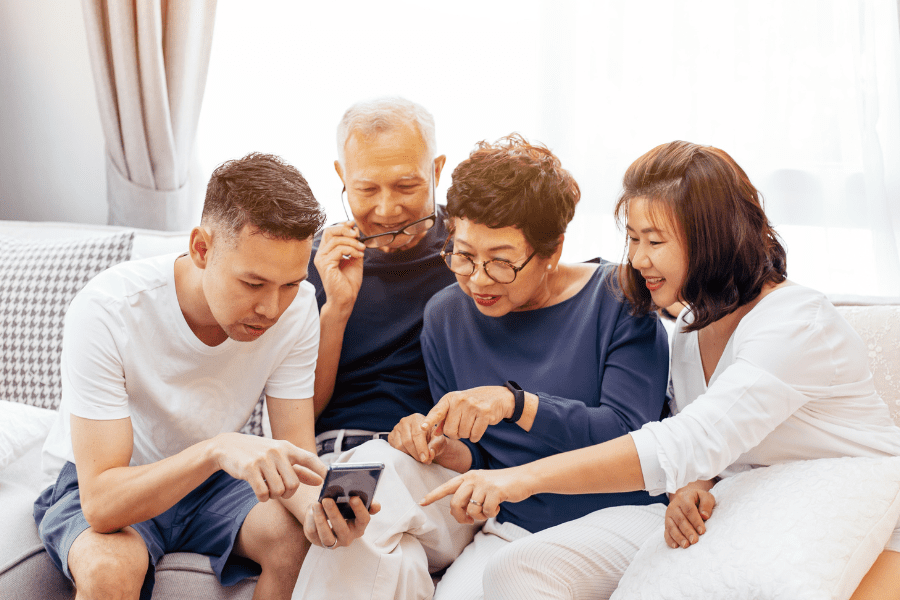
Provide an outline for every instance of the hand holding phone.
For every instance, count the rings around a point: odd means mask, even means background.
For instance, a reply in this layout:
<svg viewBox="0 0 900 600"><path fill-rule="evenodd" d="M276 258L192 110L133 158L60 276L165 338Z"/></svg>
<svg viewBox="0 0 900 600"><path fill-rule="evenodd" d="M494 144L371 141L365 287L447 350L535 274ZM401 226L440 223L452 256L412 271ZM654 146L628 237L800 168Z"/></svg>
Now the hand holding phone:
<svg viewBox="0 0 900 600"><path fill-rule="evenodd" d="M376 490L379 479L384 467L384 463L341 463L329 465L319 498L319 502L326 498L330 498L334 500L342 516L348 520L356 518L353 510L349 503L351 497L358 496L368 511Z"/></svg>

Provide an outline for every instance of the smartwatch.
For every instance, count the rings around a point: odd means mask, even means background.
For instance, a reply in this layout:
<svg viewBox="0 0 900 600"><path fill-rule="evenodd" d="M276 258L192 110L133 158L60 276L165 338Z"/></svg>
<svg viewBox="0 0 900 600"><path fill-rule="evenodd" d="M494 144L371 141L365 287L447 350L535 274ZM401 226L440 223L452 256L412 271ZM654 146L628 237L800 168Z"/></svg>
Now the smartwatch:
<svg viewBox="0 0 900 600"><path fill-rule="evenodd" d="M521 418L524 410L525 398L525 391L515 382L510 380L505 383L506 388L514 394L515 401L513 415L508 418L504 418L504 421L515 423Z"/></svg>

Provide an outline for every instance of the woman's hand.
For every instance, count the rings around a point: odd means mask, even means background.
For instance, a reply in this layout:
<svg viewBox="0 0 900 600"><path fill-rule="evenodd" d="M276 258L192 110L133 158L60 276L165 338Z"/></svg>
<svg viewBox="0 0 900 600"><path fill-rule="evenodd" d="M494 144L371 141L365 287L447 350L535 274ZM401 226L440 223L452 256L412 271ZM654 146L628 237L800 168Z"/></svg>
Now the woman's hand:
<svg viewBox="0 0 900 600"><path fill-rule="evenodd" d="M358 241L359 231L350 221L324 229L314 261L320 277L328 302L349 313L355 303L362 282L363 268L364 245Z"/></svg>
<svg viewBox="0 0 900 600"><path fill-rule="evenodd" d="M344 518L334 500L326 497L321 503L315 501L308 507L303 526L304 533L309 541L314 545L325 547L331 549L337 546L348 546L356 539L362 536L370 520L370 516L380 511L380 504L373 500L368 511L361 499L355 496L350 498L349 503L356 517L348 520Z"/></svg>
<svg viewBox="0 0 900 600"><path fill-rule="evenodd" d="M705 523L711 516L716 503L714 496L709 491L715 482L709 481L698 481L681 488L672 495L666 511L664 540L672 548L686 548L699 541L699 536L706 532Z"/></svg>
<svg viewBox="0 0 900 600"><path fill-rule="evenodd" d="M425 415L416 413L401 419L388 436L387 441L395 448L406 453L420 462L426 464L430 464L442 454L446 446L446 438L440 433L435 434L435 428L423 429L421 425L425 420Z"/></svg>
<svg viewBox="0 0 900 600"><path fill-rule="evenodd" d="M452 494L451 505L451 513L458 522L465 524L472 524L477 520L482 521L498 515L500 502L519 502L532 495L525 483L528 478L520 466L506 469L469 471L453 478L427 494L419 504L426 506L442 498Z"/></svg>
<svg viewBox="0 0 900 600"><path fill-rule="evenodd" d="M435 430L437 434L442 434L454 439L465 438L478 443L488 426L498 424L502 419L512 416L515 405L515 396L504 386L482 386L466 390L452 392L445 394L424 419L421 425L422 430Z"/></svg>

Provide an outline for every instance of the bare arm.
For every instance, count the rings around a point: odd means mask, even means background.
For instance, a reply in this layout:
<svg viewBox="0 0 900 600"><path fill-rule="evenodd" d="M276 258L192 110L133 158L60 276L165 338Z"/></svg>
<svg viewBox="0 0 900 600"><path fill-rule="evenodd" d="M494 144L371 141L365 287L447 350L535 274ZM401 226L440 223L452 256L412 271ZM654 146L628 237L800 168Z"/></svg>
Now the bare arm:
<svg viewBox="0 0 900 600"><path fill-rule="evenodd" d="M280 440L285 440L302 449L306 450L312 454L316 455L313 407L312 399L300 400L291 400L275 398L267 396L266 403L271 425L273 439ZM280 496L280 500L296 517L302 523L307 509L311 503L317 501L320 485L314 486L302 486L297 493L287 497Z"/></svg>
<svg viewBox="0 0 900 600"><path fill-rule="evenodd" d="M637 450L629 434L597 445L547 457L534 462L512 468L481 471L470 471L454 478L432 491L421 501L424 506L446 496L453 495L451 505L464 513L473 509L469 499L484 500L478 514L467 513L474 518L486 518L496 516L501 502L518 502L538 493L577 494L626 492L644 489L644 482Z"/></svg>
<svg viewBox="0 0 900 600"><path fill-rule="evenodd" d="M71 423L73 448L77 466L83 511L92 528L101 533L112 532L156 516L167 510L218 470L225 470L234 477L248 481L259 499L264 502L271 496L266 481L280 480L284 489L283 495L292 495L301 482L310 485L320 484L325 470L315 456L288 443L231 433L222 434L194 445L171 457L143 466L129 466L133 448L133 432L130 418L105 421L93 420L72 416Z"/></svg>
<svg viewBox="0 0 900 600"><path fill-rule="evenodd" d="M326 301L320 312L320 336L318 356L315 372L314 397L314 414L316 419L326 407L333 394L346 325L352 312L362 282L364 245L356 240L359 232L349 224L341 224L324 230L314 261L326 295Z"/></svg>

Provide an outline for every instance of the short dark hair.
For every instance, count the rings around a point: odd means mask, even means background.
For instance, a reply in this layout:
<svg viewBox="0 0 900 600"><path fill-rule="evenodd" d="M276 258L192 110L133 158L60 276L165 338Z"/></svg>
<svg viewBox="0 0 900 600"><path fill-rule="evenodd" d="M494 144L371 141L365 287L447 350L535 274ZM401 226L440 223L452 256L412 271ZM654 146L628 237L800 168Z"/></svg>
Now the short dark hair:
<svg viewBox="0 0 900 600"><path fill-rule="evenodd" d="M572 175L562 167L559 159L543 145L530 143L520 135L513 133L492 144L485 141L479 142L466 160L462 161L453 171L452 183L447 192L447 213L452 218L463 218L493 228L514 227L521 230L527 242L540 257L547 258L555 252L580 199L580 189Z"/></svg>
<svg viewBox="0 0 900 600"><path fill-rule="evenodd" d="M271 154L252 153L240 159L227 161L216 168L208 182L201 222L219 227L225 238L234 241L246 225L250 225L263 235L274 239L291 240L305 240L312 237L324 225L326 218L324 211L315 198L306 180L298 170L279 157Z"/></svg>
<svg viewBox="0 0 900 600"><path fill-rule="evenodd" d="M675 141L655 147L632 163L624 175L623 191L615 206L616 221L621 226L626 222L630 203L636 199L644 199L653 218L669 219L684 242L688 266L680 297L689 304L694 319L686 331L699 330L755 299L766 283L779 283L787 279L786 253L781 240L764 213L761 196L741 167L725 152L717 148L680 141ZM627 262L619 271L619 285L639 315L655 309L643 277Z"/></svg>

